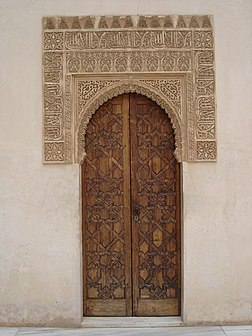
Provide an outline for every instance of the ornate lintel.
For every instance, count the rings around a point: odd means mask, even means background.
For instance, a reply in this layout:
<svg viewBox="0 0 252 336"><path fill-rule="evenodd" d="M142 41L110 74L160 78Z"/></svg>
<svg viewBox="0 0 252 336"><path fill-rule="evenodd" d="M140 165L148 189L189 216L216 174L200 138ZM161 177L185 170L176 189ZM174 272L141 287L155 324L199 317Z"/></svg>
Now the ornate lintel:
<svg viewBox="0 0 252 336"><path fill-rule="evenodd" d="M133 16L89 16L67 17L43 17L44 41L43 70L44 74L44 163L80 163L85 155L85 130L89 120L101 104L114 96L127 92L137 92L151 98L166 111L172 121L176 142L175 155L178 161L199 162L216 161L215 93L213 23L212 16L179 15L145 16L131 15Z"/></svg>

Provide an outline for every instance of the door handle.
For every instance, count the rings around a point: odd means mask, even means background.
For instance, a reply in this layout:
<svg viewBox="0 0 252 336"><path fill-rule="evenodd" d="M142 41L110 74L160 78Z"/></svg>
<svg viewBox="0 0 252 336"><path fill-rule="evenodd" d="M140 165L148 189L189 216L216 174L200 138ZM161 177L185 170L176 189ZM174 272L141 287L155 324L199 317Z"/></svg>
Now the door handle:
<svg viewBox="0 0 252 336"><path fill-rule="evenodd" d="M140 209L138 205L137 204L134 208L133 213L134 221L137 222L139 221L139 215Z"/></svg>

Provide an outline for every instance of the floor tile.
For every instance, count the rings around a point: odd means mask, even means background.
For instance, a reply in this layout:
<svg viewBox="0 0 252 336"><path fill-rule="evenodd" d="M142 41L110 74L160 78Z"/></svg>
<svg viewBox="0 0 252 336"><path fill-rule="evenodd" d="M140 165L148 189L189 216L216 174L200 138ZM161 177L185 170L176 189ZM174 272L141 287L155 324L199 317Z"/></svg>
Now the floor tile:
<svg viewBox="0 0 252 336"><path fill-rule="evenodd" d="M91 328L69 329L43 328L23 328L19 331L18 336L44 335L45 336L94 336L157 336L220 336L225 336L225 334L220 327L193 327L195 328L187 327L173 327L169 328Z"/></svg>
<svg viewBox="0 0 252 336"><path fill-rule="evenodd" d="M252 336L252 329L248 330L249 329L245 330L238 329L236 330L225 331L226 336Z"/></svg>
<svg viewBox="0 0 252 336"><path fill-rule="evenodd" d="M222 326L222 329L225 331L242 330L252 330L252 325L239 325L237 326Z"/></svg>
<svg viewBox="0 0 252 336"><path fill-rule="evenodd" d="M17 333L19 329L20 328L10 328L0 327L0 336L15 336Z"/></svg>
<svg viewBox="0 0 252 336"><path fill-rule="evenodd" d="M159 327L151 328L79 328L73 329L51 328L0 328L0 336L32 336L30 335L39 336L102 336L252 336L252 325L245 325L243 326L201 327L169 327L157 328Z"/></svg>
<svg viewBox="0 0 252 336"><path fill-rule="evenodd" d="M60 335L57 333L65 330L61 328L31 328L21 327L19 331L17 335L17 336L32 335L44 335L48 336L55 335Z"/></svg>
<svg viewBox="0 0 252 336"><path fill-rule="evenodd" d="M107 318L99 317L85 317L82 322L81 327L86 328L125 328L129 327L130 328L143 328L156 327L160 328L167 327L176 327L182 325L182 318L175 316L177 317L126 317L128 318L122 317L105 317Z"/></svg>

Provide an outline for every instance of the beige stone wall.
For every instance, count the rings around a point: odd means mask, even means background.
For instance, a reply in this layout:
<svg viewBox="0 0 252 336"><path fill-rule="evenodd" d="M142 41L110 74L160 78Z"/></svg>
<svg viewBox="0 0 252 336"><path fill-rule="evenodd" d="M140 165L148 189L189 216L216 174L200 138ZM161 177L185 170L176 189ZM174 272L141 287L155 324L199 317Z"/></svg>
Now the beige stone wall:
<svg viewBox="0 0 252 336"><path fill-rule="evenodd" d="M184 284L183 317L186 323L214 323L251 322L252 310L252 247L251 203L252 155L252 112L252 75L252 2L248 0L154 0L137 1L39 0L0 0L0 58L1 62L0 117L0 191L0 324L26 325L78 325L81 320L81 243L79 189L79 165L53 165L47 166L42 164L42 76L41 67L42 27L41 16L67 15L152 14L213 14L215 30L218 162L214 163L183 163L184 244L183 277Z"/></svg>

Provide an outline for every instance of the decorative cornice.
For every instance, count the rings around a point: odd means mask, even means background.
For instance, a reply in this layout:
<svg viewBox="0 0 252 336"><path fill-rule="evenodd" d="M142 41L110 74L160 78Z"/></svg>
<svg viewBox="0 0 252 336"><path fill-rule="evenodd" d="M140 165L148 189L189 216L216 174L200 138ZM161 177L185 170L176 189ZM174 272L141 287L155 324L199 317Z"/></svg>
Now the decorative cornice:
<svg viewBox="0 0 252 336"><path fill-rule="evenodd" d="M131 30L138 29L177 29L175 28L184 29L208 29L213 27L212 16L208 15L142 15L131 15L125 16L121 16L82 16L70 17L66 16L46 17L43 18L43 26L44 30L108 30L124 29Z"/></svg>

